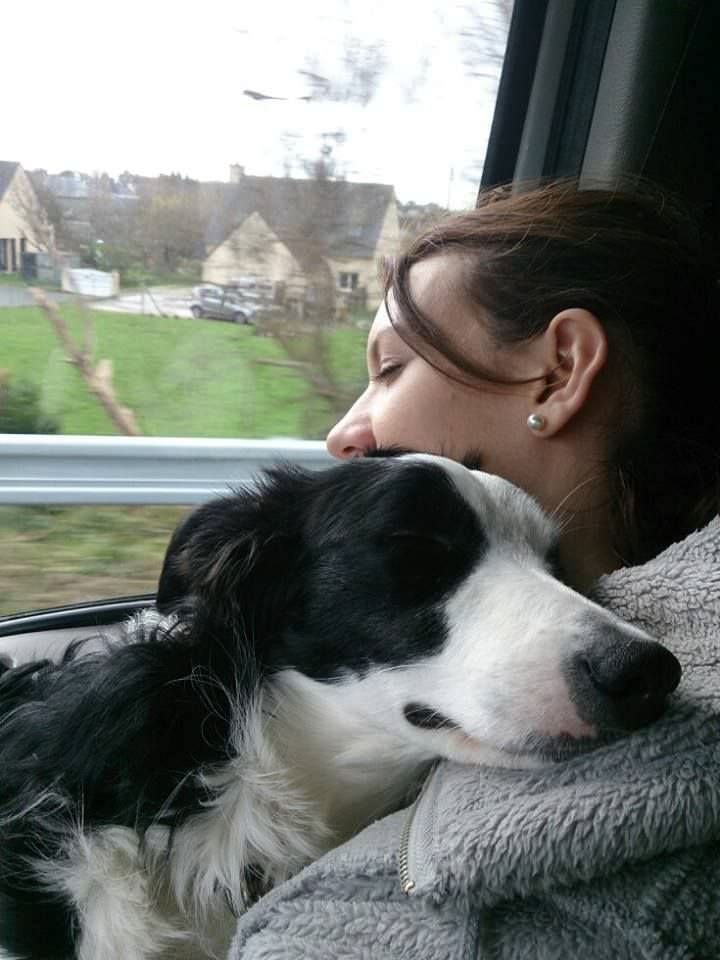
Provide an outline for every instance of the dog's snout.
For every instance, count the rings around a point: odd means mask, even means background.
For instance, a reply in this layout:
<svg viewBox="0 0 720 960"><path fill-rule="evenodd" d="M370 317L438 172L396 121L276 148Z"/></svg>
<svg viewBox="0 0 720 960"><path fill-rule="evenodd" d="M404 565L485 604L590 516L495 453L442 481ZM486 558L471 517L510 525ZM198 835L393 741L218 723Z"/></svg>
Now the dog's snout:
<svg viewBox="0 0 720 960"><path fill-rule="evenodd" d="M657 719L664 709L667 696L677 688L681 675L681 666L673 654L656 641L631 638L619 629L607 628L601 637L596 636L590 647L578 655L573 673L573 697L584 719L606 729L632 731Z"/></svg>

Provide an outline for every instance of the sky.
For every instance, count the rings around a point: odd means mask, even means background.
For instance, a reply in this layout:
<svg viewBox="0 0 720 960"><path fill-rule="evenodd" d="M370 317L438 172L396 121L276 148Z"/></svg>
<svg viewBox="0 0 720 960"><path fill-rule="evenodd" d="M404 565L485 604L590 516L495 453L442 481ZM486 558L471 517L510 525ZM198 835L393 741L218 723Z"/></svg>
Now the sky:
<svg viewBox="0 0 720 960"><path fill-rule="evenodd" d="M149 176L173 172L203 180L228 180L230 163L241 164L249 175L301 175L302 161L316 159L323 144L331 146L337 173L351 180L394 184L399 200L463 207L473 205L494 107L501 50L492 58L472 52L485 25L499 20L498 0L244 0L126 0L122 4L100 0L39 0L3 5L3 77L16 79L0 110L0 160L20 161L26 169L119 173L125 170ZM379 53L383 65L368 103L338 92L355 74L342 64L346 51ZM331 91L320 96L307 71L330 79ZM255 101L242 93L248 89L283 99Z"/></svg>

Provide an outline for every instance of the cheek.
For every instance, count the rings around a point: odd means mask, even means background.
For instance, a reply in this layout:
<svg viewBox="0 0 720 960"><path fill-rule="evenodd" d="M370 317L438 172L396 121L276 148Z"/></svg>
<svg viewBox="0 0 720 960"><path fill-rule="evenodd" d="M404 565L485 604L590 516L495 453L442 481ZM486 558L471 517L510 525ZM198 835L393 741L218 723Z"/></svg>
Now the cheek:
<svg viewBox="0 0 720 960"><path fill-rule="evenodd" d="M526 401L522 398L488 392L472 397L461 396L458 400L458 412L451 422L449 435L455 447L465 453L469 451L481 453L483 470L503 477L521 486L524 473L522 466L530 455L533 463L533 439L526 425Z"/></svg>
<svg viewBox="0 0 720 960"><path fill-rule="evenodd" d="M444 378L428 367L418 367L414 369L409 368L398 383L391 387L378 400L374 422L378 443L393 444L424 452L462 457L467 449L466 439L472 436L472 422L465 414L465 398Z"/></svg>
<svg viewBox="0 0 720 960"><path fill-rule="evenodd" d="M421 387L413 389L412 381L402 384L398 384L396 389L389 388L382 397L378 398L373 423L376 440L380 446L395 445L422 452L433 453L440 453L443 447L443 435L447 427L447 418L432 394Z"/></svg>

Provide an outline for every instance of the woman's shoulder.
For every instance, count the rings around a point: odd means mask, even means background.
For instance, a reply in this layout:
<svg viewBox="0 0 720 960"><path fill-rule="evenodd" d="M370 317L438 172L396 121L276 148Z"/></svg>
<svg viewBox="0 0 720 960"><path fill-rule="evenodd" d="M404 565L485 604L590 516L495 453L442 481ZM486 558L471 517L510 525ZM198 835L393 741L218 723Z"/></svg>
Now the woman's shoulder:
<svg viewBox="0 0 720 960"><path fill-rule="evenodd" d="M659 639L685 634L688 630L695 636L702 634L703 630L716 634L720 620L720 517L715 517L710 523L670 546L653 559L641 565L621 568L601 578L591 593L592 598L625 619L657 635Z"/></svg>

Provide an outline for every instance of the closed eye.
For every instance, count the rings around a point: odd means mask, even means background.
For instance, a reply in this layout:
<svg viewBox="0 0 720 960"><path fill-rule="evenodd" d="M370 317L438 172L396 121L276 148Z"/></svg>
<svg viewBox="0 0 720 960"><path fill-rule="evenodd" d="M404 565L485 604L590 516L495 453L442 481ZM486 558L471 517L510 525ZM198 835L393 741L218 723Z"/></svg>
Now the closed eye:
<svg viewBox="0 0 720 960"><path fill-rule="evenodd" d="M385 382L389 380L402 369L402 364L395 362L389 362L382 366L376 375L370 377L370 382Z"/></svg>
<svg viewBox="0 0 720 960"><path fill-rule="evenodd" d="M397 530L391 532L389 536L391 541L400 542L409 546L416 545L421 547L426 546L439 547L446 550L450 550L454 548L452 542L441 535L410 530Z"/></svg>
<svg viewBox="0 0 720 960"><path fill-rule="evenodd" d="M397 591L399 596L418 603L427 603L433 597L437 598L466 573L476 551L461 538L449 537L439 533L399 529L388 534L379 546L384 570L387 576L388 588Z"/></svg>

